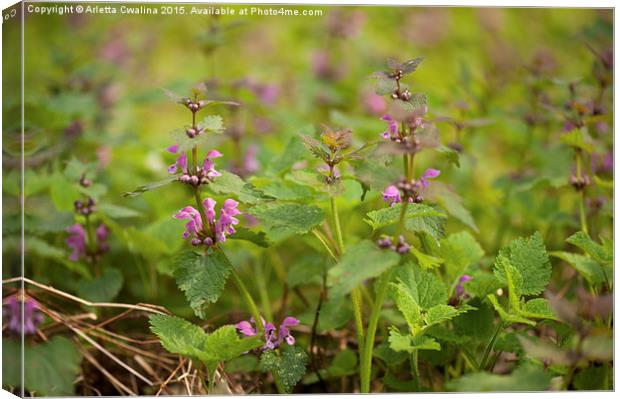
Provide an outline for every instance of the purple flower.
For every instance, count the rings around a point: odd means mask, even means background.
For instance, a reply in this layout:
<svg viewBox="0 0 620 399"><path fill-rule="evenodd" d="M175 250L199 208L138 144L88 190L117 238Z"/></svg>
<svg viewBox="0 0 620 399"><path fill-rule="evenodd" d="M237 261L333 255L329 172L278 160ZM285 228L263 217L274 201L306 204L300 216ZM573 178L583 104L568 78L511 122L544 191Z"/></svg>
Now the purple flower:
<svg viewBox="0 0 620 399"><path fill-rule="evenodd" d="M387 129L380 135L385 139L393 140L397 141L399 140L398 129L398 122L394 119L388 114L386 114L380 119L388 122L388 126Z"/></svg>
<svg viewBox="0 0 620 399"><path fill-rule="evenodd" d="M473 277L465 274L460 277L457 285L455 290L456 292L457 299L461 299L465 294L464 285L464 283L473 279Z"/></svg>
<svg viewBox="0 0 620 399"><path fill-rule="evenodd" d="M86 254L86 233L82 225L78 224L74 224L65 230L71 235L66 239L66 244L72 249L72 253L68 258L73 261L78 261L80 257Z"/></svg>
<svg viewBox="0 0 620 399"><path fill-rule="evenodd" d="M206 227L199 211L191 206L187 206L176 213L173 217L177 219L183 219L187 220L183 237L184 238L192 237L192 245L198 245L203 244L210 246L216 243L226 241L226 236L235 233L234 225L238 225L239 221L235 216L241 212L237 209L238 203L231 199L225 200L220 212L220 216L218 220L215 209L216 201L211 198L206 198L202 203L204 210L206 219Z"/></svg>
<svg viewBox="0 0 620 399"><path fill-rule="evenodd" d="M106 252L109 250L109 246L107 243L107 239L109 235L109 230L106 225L102 224L101 224L97 227L96 232L96 236L98 243L98 247L100 252Z"/></svg>
<svg viewBox="0 0 620 399"><path fill-rule="evenodd" d="M423 175L419 178L419 181L423 188L427 188L428 187L430 183L427 179L433 179L439 176L440 175L440 171L436 169L430 168L429 168L424 171Z"/></svg>
<svg viewBox="0 0 620 399"><path fill-rule="evenodd" d="M37 331L37 326L44 320L44 316L39 312L39 305L37 301L31 298L26 298L23 303L24 308L23 311L23 331L22 328L22 314L20 294L16 294L3 299L4 315L8 320L8 329L19 335L24 334L35 334Z"/></svg>
<svg viewBox="0 0 620 399"><path fill-rule="evenodd" d="M295 339L288 328L296 326L299 324L299 320L293 317L287 316L282 322L278 328L272 323L266 323L261 317L261 321L264 325L265 343L261 349L262 351L271 349L275 349L281 346L284 341L289 345L294 345ZM236 324L237 330L242 334L249 337L256 336L258 330L254 327L255 323L255 318L251 318L250 321L243 321Z"/></svg>
<svg viewBox="0 0 620 399"><path fill-rule="evenodd" d="M387 201L391 207L392 206L396 203L398 203L402 202L402 198L401 198L399 189L395 186L394 185L390 185L384 190L383 195L383 199L386 203Z"/></svg>
<svg viewBox="0 0 620 399"><path fill-rule="evenodd" d="M221 173L215 170L215 163L212 159L217 158L224 156L217 150L212 150L208 152L208 153L203 163L203 170L207 178L212 179L221 176Z"/></svg>
<svg viewBox="0 0 620 399"><path fill-rule="evenodd" d="M176 162L168 167L168 171L171 175L177 172L178 168L182 168L181 169L183 173L188 173L187 164L187 156L185 152L176 158ZM167 148L167 151L174 154L178 153L179 146L176 144Z"/></svg>

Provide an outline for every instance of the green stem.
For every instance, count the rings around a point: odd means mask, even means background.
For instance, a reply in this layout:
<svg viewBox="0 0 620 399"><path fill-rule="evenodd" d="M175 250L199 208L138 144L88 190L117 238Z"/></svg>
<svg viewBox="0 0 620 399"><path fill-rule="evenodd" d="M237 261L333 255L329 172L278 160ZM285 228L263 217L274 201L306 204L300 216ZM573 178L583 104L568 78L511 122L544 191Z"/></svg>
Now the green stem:
<svg viewBox="0 0 620 399"><path fill-rule="evenodd" d="M201 218L203 222L203 229L207 234L208 230L207 229L209 225L208 221L205 214L204 208L201 201L199 189L198 187L194 187L194 197L196 202L197 208L200 214Z"/></svg>
<svg viewBox="0 0 620 399"><path fill-rule="evenodd" d="M485 349L483 356L480 362L479 363L479 370L483 371L486 367L486 364L491 351L492 351L495 342L500 332L503 328L504 327L504 323L500 321L498 324L496 329L490 341Z"/></svg>
<svg viewBox="0 0 620 399"><path fill-rule="evenodd" d="M258 333L259 337L264 337L264 327L262 323L262 319L255 303L246 287L240 277L236 271L233 266L231 269L231 274L232 278L250 311L255 320L258 329Z"/></svg>
<svg viewBox="0 0 620 399"><path fill-rule="evenodd" d="M362 309L362 295L359 287L357 287L352 290L351 295L351 299L353 304L354 312L354 316L356 327L358 342L359 354L360 360L363 356L364 340L364 331Z"/></svg>
<svg viewBox="0 0 620 399"><path fill-rule="evenodd" d="M342 234L339 217L337 205L336 198L332 196L330 198L332 214L335 229L336 233L339 250L339 253L341 256L344 252L344 246Z"/></svg>
<svg viewBox="0 0 620 399"><path fill-rule="evenodd" d="M418 358L418 351L417 349L412 351L410 361L411 365L411 369L413 380L415 391L419 391L420 387L419 379Z"/></svg>
<svg viewBox="0 0 620 399"><path fill-rule="evenodd" d="M328 244L325 238L318 230L314 229L313 228L312 232L323 245L328 252L332 259L337 262L339 260L338 259Z"/></svg>
<svg viewBox="0 0 620 399"><path fill-rule="evenodd" d="M380 312L386 296L392 272L391 269L384 272L379 278L377 285L375 300L372 308L367 330L360 365L361 393L369 393L370 389L370 382L374 343Z"/></svg>
<svg viewBox="0 0 620 399"><path fill-rule="evenodd" d="M580 218L581 230L588 234L587 219L586 221L585 203L586 199L585 194L585 187L582 187L580 191L579 208ZM582 175L582 153L581 149L576 149L575 151L576 171L576 175L577 179L581 179Z"/></svg>

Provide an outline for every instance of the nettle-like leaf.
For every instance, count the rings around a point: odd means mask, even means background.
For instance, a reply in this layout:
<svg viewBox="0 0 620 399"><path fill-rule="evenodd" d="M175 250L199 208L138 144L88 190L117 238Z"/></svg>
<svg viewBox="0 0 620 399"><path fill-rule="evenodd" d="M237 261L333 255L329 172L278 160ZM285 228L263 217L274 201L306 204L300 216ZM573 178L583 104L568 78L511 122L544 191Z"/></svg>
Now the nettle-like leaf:
<svg viewBox="0 0 620 399"><path fill-rule="evenodd" d="M267 236L265 232L261 231L257 231L251 230L241 226L235 227L236 232L228 237L229 239L240 240L251 242L257 246L265 248L269 247L272 243Z"/></svg>
<svg viewBox="0 0 620 399"><path fill-rule="evenodd" d="M363 240L347 248L339 263L328 271L328 284L330 287L330 297L340 297L347 294L365 280L376 277L397 264L400 258L395 252L382 250L374 242L367 240Z"/></svg>
<svg viewBox="0 0 620 399"><path fill-rule="evenodd" d="M393 326L390 328L388 341L391 349L397 352L405 352L412 353L418 350L441 350L441 346L434 338L427 336L421 336L415 337L409 334L401 334L399 330Z"/></svg>
<svg viewBox="0 0 620 399"><path fill-rule="evenodd" d="M438 145L435 149L448 163L460 168L460 153L453 149L449 147L442 145Z"/></svg>
<svg viewBox="0 0 620 399"><path fill-rule="evenodd" d="M384 208L367 213L365 221L375 230L391 225L395 224L399 221L401 210L403 203ZM428 205L412 203L407 205L405 219L406 221L411 218L426 217L436 217L443 218L447 217L444 213Z"/></svg>
<svg viewBox="0 0 620 399"><path fill-rule="evenodd" d="M118 269L112 268L105 268L101 275L92 279L84 279L78 282L78 292L79 296L88 300L95 302L108 302L113 300L117 296L121 289L123 284L123 275Z"/></svg>
<svg viewBox="0 0 620 399"><path fill-rule="evenodd" d="M415 256L417 260L419 265L424 269L433 269L439 267L443 263L443 259L430 255L424 253L419 250L413 246L410 248L410 252Z"/></svg>
<svg viewBox="0 0 620 399"><path fill-rule="evenodd" d="M73 342L64 336L56 335L45 342L35 344L27 343L23 346L24 366L24 384L26 389L36 396L68 396L75 395L74 383L80 371L80 364L82 356ZM3 382L3 387L22 387L22 376L20 371L22 348L19 340L2 338L2 358L4 367L2 372Z"/></svg>
<svg viewBox="0 0 620 399"><path fill-rule="evenodd" d="M303 377L306 371L306 365L308 360L308 356L302 348L296 345L286 345L279 350L270 350L263 353L260 360L260 369L265 372L269 371L273 374L275 379L279 383L286 393L290 393L294 387Z"/></svg>
<svg viewBox="0 0 620 399"><path fill-rule="evenodd" d="M197 124L198 129L208 131L214 133L219 134L223 133L224 129L223 118L219 115L208 115L201 121Z"/></svg>
<svg viewBox="0 0 620 399"><path fill-rule="evenodd" d="M594 150L594 146L591 139L585 129L574 129L560 136L560 140L561 142L570 146L576 149L582 150L588 153L590 153Z"/></svg>
<svg viewBox="0 0 620 399"><path fill-rule="evenodd" d="M551 274L551 265L540 233L537 232L529 238L519 238L513 241L506 247L500 250L498 258L503 258L519 272L519 276L523 279L522 291L523 295L533 295L540 294L545 288L549 281ZM507 282L502 267L498 267L497 259L494 270L497 277L501 282Z"/></svg>
<svg viewBox="0 0 620 399"><path fill-rule="evenodd" d="M553 251L548 254L563 260L572 266L591 284L600 284L604 282L606 277L604 270L599 263L590 257L585 255L581 255L568 252L558 251Z"/></svg>
<svg viewBox="0 0 620 399"><path fill-rule="evenodd" d="M128 192L122 194L123 197L136 197L146 192L151 191L169 184L177 180L177 176L170 176L165 179L161 180L160 181L139 186L135 190Z"/></svg>
<svg viewBox="0 0 620 399"><path fill-rule="evenodd" d="M396 269L395 279L403 285L418 305L423 309L428 309L434 306L447 303L448 299L448 295L446 287L443 282L439 279L435 273L423 270L413 263L408 263Z"/></svg>
<svg viewBox="0 0 620 399"><path fill-rule="evenodd" d="M482 372L467 374L461 377L448 382L446 386L450 391L471 392L491 392L514 391L543 391L549 388L551 382L551 378L541 366L533 365L530 362L518 367L509 375L499 375L486 372Z"/></svg>
<svg viewBox="0 0 620 399"><path fill-rule="evenodd" d="M258 218L271 232L297 234L299 235L308 233L323 222L325 215L322 209L316 206L308 205L284 203L263 203L252 207L249 212Z"/></svg>
<svg viewBox="0 0 620 399"><path fill-rule="evenodd" d="M300 135L302 142L307 149L316 157L323 160L328 160L330 156L330 152L328 147L320 141L312 137L305 135Z"/></svg>
<svg viewBox="0 0 620 399"><path fill-rule="evenodd" d="M613 246L606 247L595 242L591 239L587 233L580 231L569 237L566 241L580 248L602 266L607 266L613 262Z"/></svg>
<svg viewBox="0 0 620 399"><path fill-rule="evenodd" d="M178 287L185 293L185 295L196 315L201 318L205 318L208 305L217 301L221 294L231 271L232 266L224 253L216 250L211 252L207 255L200 255L193 251L187 251L180 254L175 261L175 268L173 274L177 282Z"/></svg>
<svg viewBox="0 0 620 399"><path fill-rule="evenodd" d="M537 320L544 319L558 320L545 298L537 298L527 301L522 297L526 294L523 288L525 283L522 274L516 267L512 265L509 259L501 254L496 260L495 269L496 275L501 275L505 282L508 289L508 308L506 309L500 304L498 298L493 294L489 294L487 297L504 322L509 324L518 323L528 324L534 326Z"/></svg>
<svg viewBox="0 0 620 399"><path fill-rule="evenodd" d="M200 360L210 368L220 362L232 360L261 345L261 340L257 337L241 338L233 325L222 326L209 335L200 327L176 316L162 315L150 315L149 320L152 332L158 336L164 348L170 352Z"/></svg>
<svg viewBox="0 0 620 399"><path fill-rule="evenodd" d="M450 284L450 291L452 291L458 282L458 280L466 271L469 266L478 262L484 255L484 251L472 235L465 231L452 234L441 240L439 248L439 255L444 261L447 282Z"/></svg>
<svg viewBox="0 0 620 399"><path fill-rule="evenodd" d="M221 171L221 176L214 179L214 181L207 185L207 190L208 190L215 194L227 195L235 197L242 203L252 204L256 204L262 201L274 200L274 198L266 195L260 190L255 187L251 184L246 182L235 174L225 171Z"/></svg>
<svg viewBox="0 0 620 399"><path fill-rule="evenodd" d="M422 93L412 93L409 100L396 99L396 103L406 112L413 112L419 109L427 106L428 102L426 94Z"/></svg>

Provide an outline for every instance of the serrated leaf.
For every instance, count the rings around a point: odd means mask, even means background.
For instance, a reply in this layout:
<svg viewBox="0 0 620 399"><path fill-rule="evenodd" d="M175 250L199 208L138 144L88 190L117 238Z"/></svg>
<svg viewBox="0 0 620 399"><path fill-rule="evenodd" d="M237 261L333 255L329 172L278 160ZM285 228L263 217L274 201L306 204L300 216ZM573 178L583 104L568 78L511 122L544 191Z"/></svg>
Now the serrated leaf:
<svg viewBox="0 0 620 399"><path fill-rule="evenodd" d="M135 197L140 195L146 192L162 187L171 183L172 182L177 180L177 176L172 176L160 181L139 186L134 190L129 192L126 192L121 195L124 197Z"/></svg>
<svg viewBox="0 0 620 399"><path fill-rule="evenodd" d="M220 362L231 360L261 345L259 337L240 338L234 326L230 325L222 326L209 335L200 327L188 321L175 316L163 315L150 315L149 320L152 332L157 335L165 349L170 352L201 360L209 367Z"/></svg>
<svg viewBox="0 0 620 399"><path fill-rule="evenodd" d="M327 160L330 156L330 152L328 148L322 143L318 140L312 137L305 135L300 135L301 140L305 147L316 157L323 160Z"/></svg>
<svg viewBox="0 0 620 399"><path fill-rule="evenodd" d="M377 73L372 76L375 80L375 93L380 96L381 96L393 93L397 89L397 85L395 80L390 78L384 73ZM401 85L401 87L403 90L405 85Z"/></svg>
<svg viewBox="0 0 620 399"><path fill-rule="evenodd" d="M528 318L558 320L557 316L554 313L547 300L543 298L535 298L524 303L521 309L521 315Z"/></svg>
<svg viewBox="0 0 620 399"><path fill-rule="evenodd" d="M494 275L485 273L476 273L472 275L472 280L466 281L464 284L465 291L478 298L485 298L489 294L496 292L496 290L502 287L502 284Z"/></svg>
<svg viewBox="0 0 620 399"><path fill-rule="evenodd" d="M294 387L303 377L306 371L306 365L309 357L301 347L294 345L285 345L280 354L273 350L265 351L261 357L260 366L263 371L268 371L272 372L279 382L286 393L290 393Z"/></svg>
<svg viewBox="0 0 620 399"><path fill-rule="evenodd" d="M583 250L585 252L601 265L606 265L613 262L613 254L611 250L606 250L606 248L599 244L595 242L584 232L581 231L576 233L571 236L565 241L576 246Z"/></svg>
<svg viewBox="0 0 620 399"><path fill-rule="evenodd" d="M50 187L50 196L57 211L72 211L74 208L74 201L80 197L80 193L76 185L67 180L63 175L57 172L52 175Z"/></svg>
<svg viewBox="0 0 620 399"><path fill-rule="evenodd" d="M199 122L197 126L200 130L204 130L208 131L212 133L221 134L224 130L223 118L219 115L208 115Z"/></svg>
<svg viewBox="0 0 620 399"><path fill-rule="evenodd" d="M458 282L458 280L466 271L468 267L478 262L484 255L484 251L472 235L466 231L452 234L441 240L439 248L439 255L444 261L447 281L451 284L451 292Z"/></svg>
<svg viewBox="0 0 620 399"><path fill-rule="evenodd" d="M188 321L175 316L163 315L156 314L149 316L150 329L160 340L163 347L170 352L193 358L200 358L202 351L206 347L207 333L200 327Z"/></svg>
<svg viewBox="0 0 620 399"><path fill-rule="evenodd" d="M396 280L401 282L407 289L409 293L418 305L424 310L428 309L436 305L447 303L448 295L445 285L433 272L422 270L416 265L412 263L407 263L396 270L395 276Z"/></svg>
<svg viewBox="0 0 620 399"><path fill-rule="evenodd" d="M458 309L452 306L443 304L439 304L429 308L424 316L424 321L426 325L426 328L448 321L474 308L466 305Z"/></svg>
<svg viewBox="0 0 620 399"><path fill-rule="evenodd" d="M221 176L218 177L206 187L208 190L216 194L228 195L236 197L241 203L255 204L264 200L271 200L274 199L266 195L251 184L244 181L238 176L232 173L225 171L221 171Z"/></svg>
<svg viewBox="0 0 620 399"><path fill-rule="evenodd" d="M184 293L196 315L201 318L206 318L206 310L209 304L217 302L224 288L232 267L227 257L222 251L216 250L204 256L198 254L193 251L187 251L180 254L175 261L175 269L173 273L179 287Z"/></svg>
<svg viewBox="0 0 620 399"><path fill-rule="evenodd" d="M471 373L448 382L446 386L450 391L471 392L492 392L515 391L544 391L549 388L550 382L550 378L542 367L527 364L519 367L509 375L499 375L486 372Z"/></svg>
<svg viewBox="0 0 620 399"><path fill-rule="evenodd" d="M118 269L112 268L105 268L100 276L90 279L83 279L78 282L78 288L77 288L79 296L93 302L110 302L118 295L123 285L123 275Z"/></svg>
<svg viewBox="0 0 620 399"><path fill-rule="evenodd" d="M365 221L375 230L397 223L399 221L402 205L404 204L400 203L393 206L384 208L367 213ZM431 218L429 217L445 218L445 214L443 212L424 204L419 204L413 203L407 205L405 220L408 221L413 218Z"/></svg>
<svg viewBox="0 0 620 399"><path fill-rule="evenodd" d="M271 231L275 231L280 233L305 234L323 222L325 215L320 207L310 205L275 203L264 203L252 207L249 212L255 216Z"/></svg>
<svg viewBox="0 0 620 399"><path fill-rule="evenodd" d="M500 250L498 258L503 257L518 271L523 280L522 295L535 295L541 293L545 288L549 281L551 274L551 265L540 233L537 232L529 238L519 238L513 241L506 247ZM501 267L497 267L496 261L495 273L500 281L505 282L505 276Z"/></svg>
<svg viewBox="0 0 620 399"><path fill-rule="evenodd" d="M524 317L510 313L506 312L502 306L499 303L497 299L494 295L490 294L487 297L487 298L499 315L502 320L507 323L521 323L530 325L534 326L536 323Z"/></svg>
<svg viewBox="0 0 620 399"><path fill-rule="evenodd" d="M426 254L422 252L413 246L411 246L410 251L416 258L420 266L424 269L433 269L439 267L443 263L443 259Z"/></svg>
<svg viewBox="0 0 620 399"><path fill-rule="evenodd" d="M409 100L406 101L398 99L396 102L405 112L413 112L421 108L426 107L428 102L426 94L422 93L412 93ZM402 90L402 84L401 87Z"/></svg>
<svg viewBox="0 0 620 399"><path fill-rule="evenodd" d="M391 349L397 352L403 352L412 353L417 350L441 350L440 344L431 337L425 336L421 336L415 337L409 334L401 334L399 330L392 326L390 329L388 341Z"/></svg>
<svg viewBox="0 0 620 399"><path fill-rule="evenodd" d="M405 286L401 283L398 284L390 283L390 292L398 309L402 313L409 328L411 334L416 335L419 331L422 318L421 309L411 295Z"/></svg>
<svg viewBox="0 0 620 399"><path fill-rule="evenodd" d="M548 254L563 260L572 266L591 284L600 284L605 282L605 276L600 264L598 263L590 257L583 255L576 254L568 252L555 251Z"/></svg>
<svg viewBox="0 0 620 399"><path fill-rule="evenodd" d="M261 188L266 195L273 197L279 200L288 201L300 201L302 200L311 201L318 193L311 187L307 185L301 185L291 181L285 180L275 181Z"/></svg>
<svg viewBox="0 0 620 399"><path fill-rule="evenodd" d="M268 238L265 232L261 231L256 231L252 230L242 227L235 227L236 232L228 237L229 239L249 241L256 245L260 247L266 248L270 246L271 242Z"/></svg>
<svg viewBox="0 0 620 399"><path fill-rule="evenodd" d="M395 252L382 250L374 243L368 240L363 240L347 248L339 263L328 271L328 285L331 287L329 292L331 297L340 297L347 294L365 280L376 277L397 264L400 258Z"/></svg>

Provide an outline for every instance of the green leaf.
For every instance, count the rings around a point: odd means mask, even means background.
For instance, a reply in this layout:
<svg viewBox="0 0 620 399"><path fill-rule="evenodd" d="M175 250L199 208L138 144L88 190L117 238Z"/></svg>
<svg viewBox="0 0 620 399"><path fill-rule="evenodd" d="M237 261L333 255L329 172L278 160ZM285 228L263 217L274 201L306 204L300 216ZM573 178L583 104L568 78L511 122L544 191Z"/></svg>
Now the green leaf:
<svg viewBox="0 0 620 399"><path fill-rule="evenodd" d="M97 209L108 216L115 219L122 218L128 218L142 216L141 213L130 208L125 207L112 204L100 203L97 205Z"/></svg>
<svg viewBox="0 0 620 399"><path fill-rule="evenodd" d="M280 233L305 234L309 232L318 225L321 224L325 216L323 211L319 207L311 205L272 203L264 203L252 207L249 212L259 218L264 225L271 231L276 231Z"/></svg>
<svg viewBox="0 0 620 399"><path fill-rule="evenodd" d="M273 197L279 200L289 201L310 200L316 197L317 193L313 188L307 185L302 185L286 180L281 181L276 181L272 182L266 186L262 187L262 189L266 195Z"/></svg>
<svg viewBox="0 0 620 399"><path fill-rule="evenodd" d="M198 124L198 128L202 130L203 129L213 133L221 134L224 130L223 118L219 115L209 115L202 119Z"/></svg>
<svg viewBox="0 0 620 399"><path fill-rule="evenodd" d="M123 197L136 197L146 192L162 187L171 183L177 180L177 176L169 176L168 178L161 180L157 182L151 183L137 187L135 190L128 192L122 194Z"/></svg>
<svg viewBox="0 0 620 399"><path fill-rule="evenodd" d="M513 241L506 247L500 250L498 258L505 257L510 264L516 268L523 280L522 295L535 295L541 293L545 288L549 281L551 274L551 265L540 233L537 232L529 238L519 238ZM496 260L495 271L496 275L500 281L506 282L502 267L498 267Z"/></svg>
<svg viewBox="0 0 620 399"><path fill-rule="evenodd" d="M432 307L428 309L424 317L424 321L426 324L426 328L430 327L434 325L439 324L452 319L456 317L475 308L465 305L458 309L452 306L443 304L439 304Z"/></svg>
<svg viewBox="0 0 620 399"><path fill-rule="evenodd" d="M184 293L196 315L201 318L206 318L206 310L209 304L217 302L224 288L232 267L227 257L223 252L218 250L210 253L204 256L191 251L182 252L176 260L176 266L173 273L179 287Z"/></svg>
<svg viewBox="0 0 620 399"><path fill-rule="evenodd" d="M330 287L330 296L335 297L344 296L364 281L371 278L376 277L397 264L400 258L395 252L382 250L374 243L368 240L364 240L347 248L339 263L328 271L328 284Z"/></svg>
<svg viewBox="0 0 620 399"><path fill-rule="evenodd" d="M301 347L294 345L293 346L285 345L280 354L273 350L266 351L261 355L260 366L263 371L270 371L281 385L286 393L290 393L294 387L303 377L306 371L306 365L309 357Z"/></svg>
<svg viewBox="0 0 620 399"><path fill-rule="evenodd" d="M206 187L208 190L216 194L228 195L236 197L241 203L255 204L261 201L274 199L272 197L268 197L261 191L256 188L251 184L244 181L238 176L232 173L225 171L221 171L221 176L218 177Z"/></svg>
<svg viewBox="0 0 620 399"><path fill-rule="evenodd" d="M466 291L475 297L480 298L485 298L489 294L496 292L496 290L502 287L502 283L492 274L483 273L479 272L472 275L473 279L464 283L464 287Z"/></svg>
<svg viewBox="0 0 620 399"><path fill-rule="evenodd" d="M411 245L410 251L417 259L420 266L424 269L433 269L440 266L443 261L443 259L432 256L424 253L419 250L415 247Z"/></svg>
<svg viewBox="0 0 620 399"><path fill-rule="evenodd" d="M434 182L428 190L432 190L434 198L448 213L476 232L478 232L478 228L473 217L463 204L463 200L460 195L453 190L447 185L440 182Z"/></svg>
<svg viewBox="0 0 620 399"><path fill-rule="evenodd" d="M327 160L330 156L330 152L328 148L322 143L318 140L312 137L301 134L300 138L303 144L306 148L308 150L316 157L323 160Z"/></svg>
<svg viewBox="0 0 620 399"><path fill-rule="evenodd" d="M391 326L388 341L391 349L397 352L405 352L412 353L416 350L441 350L440 344L432 338L427 336L421 336L415 337L408 334L405 335L401 334L397 328Z"/></svg>
<svg viewBox="0 0 620 399"><path fill-rule="evenodd" d="M396 280L401 282L407 289L409 293L421 309L425 310L437 305L446 303L448 299L448 294L445 286L441 280L433 272L422 270L417 266L412 263L408 263L397 269L395 274Z"/></svg>
<svg viewBox="0 0 620 399"><path fill-rule="evenodd" d="M101 276L90 279L83 279L78 282L77 292L79 296L93 302L110 302L118 295L123 285L123 274L117 269L108 267L103 270Z"/></svg>
<svg viewBox="0 0 620 399"><path fill-rule="evenodd" d="M509 375L499 375L486 372L482 372L467 374L454 380L448 382L446 386L450 391L471 392L491 392L514 391L544 391L548 389L550 384L550 378L542 367L527 364L519 367Z"/></svg>
<svg viewBox="0 0 620 399"><path fill-rule="evenodd" d="M542 319L546 319L559 320L554 313L547 300L543 298L536 298L526 302L521 309L521 315L529 318Z"/></svg>
<svg viewBox="0 0 620 399"><path fill-rule="evenodd" d="M206 347L207 333L200 327L181 318L174 316L156 314L149 317L150 329L160 340L163 347L170 352L193 358L200 358L202 351Z"/></svg>
<svg viewBox="0 0 620 399"><path fill-rule="evenodd" d="M306 153L306 149L299 137L295 136L290 138L290 139L280 156L277 157L269 163L268 168L271 172L278 174L290 170L293 165L301 160ZM313 129L313 125L309 127Z"/></svg>
<svg viewBox="0 0 620 399"><path fill-rule="evenodd" d="M550 255L559 258L570 264L572 266L591 284L600 284L605 282L605 275L600 264L590 257L588 256L571 253L569 252L556 251L548 253Z"/></svg>
<svg viewBox="0 0 620 399"><path fill-rule="evenodd" d="M346 348L342 351L337 353L334 357L329 367L325 369L320 369L320 374L323 379L333 379L352 375L356 373L357 359L357 353L350 349ZM306 385L317 383L319 380L315 372L304 378L303 383Z"/></svg>
<svg viewBox="0 0 620 399"><path fill-rule="evenodd" d="M437 146L434 150L441 154L442 157L447 160L448 163L452 164L458 168L460 168L460 156L459 152L458 152L453 149L443 145Z"/></svg>
<svg viewBox="0 0 620 399"><path fill-rule="evenodd" d="M534 326L536 323L524 317L514 314L506 312L502 306L499 303L497 299L494 295L490 294L487 297L487 298L499 315L502 320L507 323L521 323L530 325Z"/></svg>
<svg viewBox="0 0 620 399"><path fill-rule="evenodd" d="M45 342L37 343L26 343L24 350L25 389L35 396L70 396L75 395L74 382L80 370L81 355L73 342L61 335L55 335ZM17 340L2 338L2 346L3 370L2 374L3 380L3 387L21 387L21 343Z"/></svg>
<svg viewBox="0 0 620 399"><path fill-rule="evenodd" d="M367 213L365 221L375 230L397 223L400 218L401 209L403 204L396 204L393 206L384 208ZM405 219L408 220L413 218L434 217L445 218L445 214L427 205L414 203L407 206Z"/></svg>
<svg viewBox="0 0 620 399"><path fill-rule="evenodd" d="M51 178L50 191L50 195L55 208L59 211L73 211L74 207L74 201L80 198L80 193L76 185L67 180L63 175L56 171Z"/></svg>
<svg viewBox="0 0 620 399"><path fill-rule="evenodd" d="M560 136L560 141L574 148L583 150L590 154L594 148L590 138L585 130L586 129L574 129Z"/></svg>
<svg viewBox="0 0 620 399"><path fill-rule="evenodd" d="M261 345L261 340L257 337L241 338L233 325L222 326L209 335L200 327L176 316L162 315L151 315L149 319L152 332L157 335L165 349L170 352L201 360L209 367L220 362L231 360Z"/></svg>
<svg viewBox="0 0 620 399"><path fill-rule="evenodd" d="M469 266L478 262L485 253L472 235L466 231L461 232L452 234L441 240L439 254L444 260L447 280L453 287L458 283L458 279L463 275Z"/></svg>
<svg viewBox="0 0 620 399"><path fill-rule="evenodd" d="M583 250L585 252L601 265L606 265L613 262L613 254L610 247L609 251L603 246L594 242L585 232L580 231L576 233L571 236L565 241L576 246Z"/></svg>
<svg viewBox="0 0 620 399"><path fill-rule="evenodd" d="M261 231L257 231L251 230L241 226L235 227L236 232L228 237L230 239L239 240L243 240L251 242L260 247L266 248L270 246L271 242L268 238L265 232Z"/></svg>
<svg viewBox="0 0 620 399"><path fill-rule="evenodd" d="M411 334L415 335L419 332L422 319L421 309L418 305L405 286L401 283L398 284L390 283L390 291L397 307L403 315L408 326Z"/></svg>

